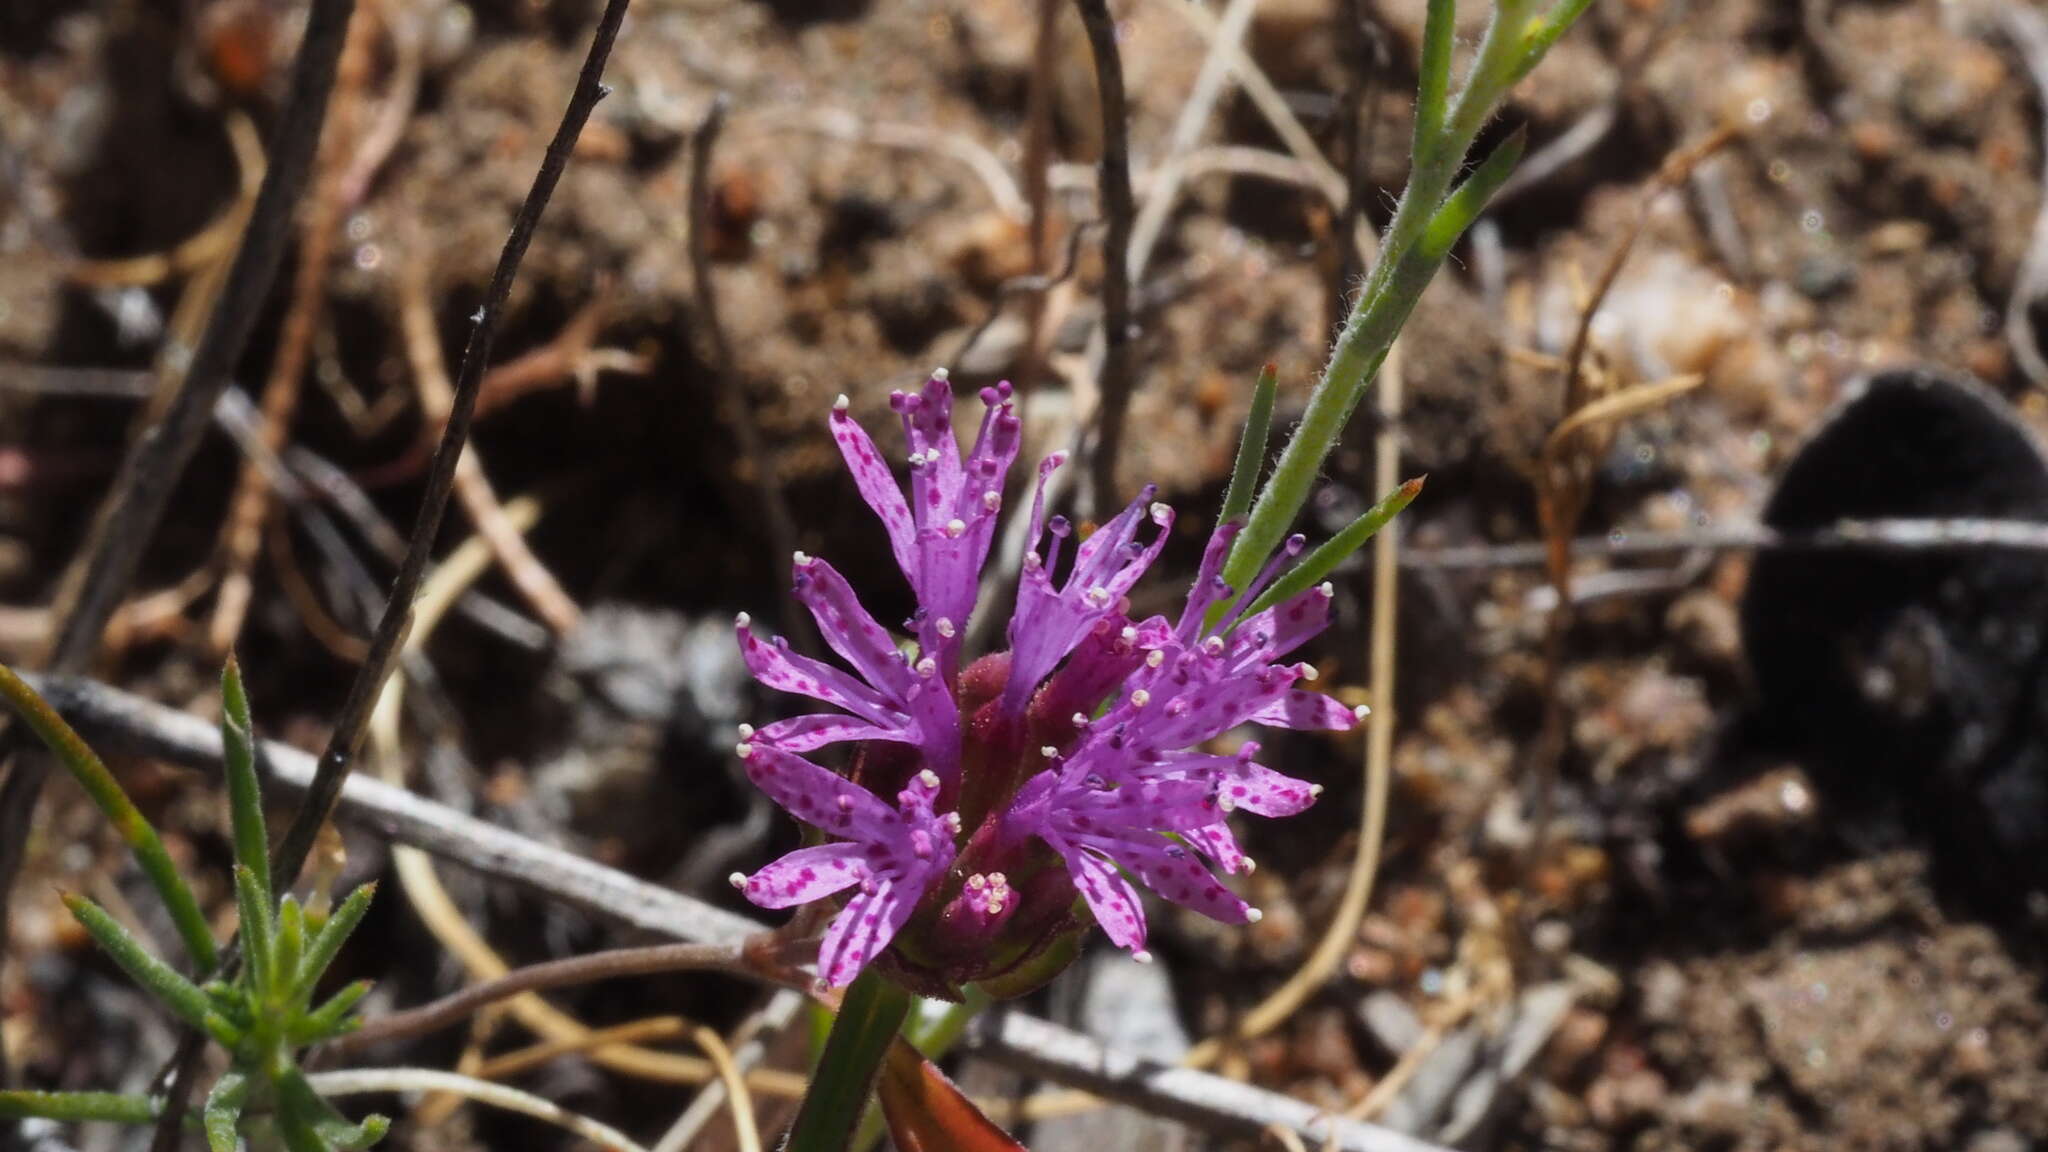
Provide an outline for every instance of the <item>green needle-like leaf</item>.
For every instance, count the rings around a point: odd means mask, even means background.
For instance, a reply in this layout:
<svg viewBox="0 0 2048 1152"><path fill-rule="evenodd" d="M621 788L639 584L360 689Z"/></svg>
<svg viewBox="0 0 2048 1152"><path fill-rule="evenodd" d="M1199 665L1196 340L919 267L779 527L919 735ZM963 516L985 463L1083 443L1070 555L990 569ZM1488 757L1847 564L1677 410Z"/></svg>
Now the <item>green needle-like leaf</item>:
<svg viewBox="0 0 2048 1152"><path fill-rule="evenodd" d="M204 1028L213 1004L200 988L153 955L107 913L89 899L65 893L61 898L72 914L115 963L186 1023Z"/></svg>
<svg viewBox="0 0 2048 1152"><path fill-rule="evenodd" d="M296 978L295 995L309 996L314 986L334 960L340 949L365 915L376 892L376 885L373 881L356 888L331 915L308 944Z"/></svg>
<svg viewBox="0 0 2048 1152"><path fill-rule="evenodd" d="M240 921L240 934L251 987L262 993L276 986L275 926L272 909L265 899L255 875L245 866L237 865L235 869L235 891Z"/></svg>
<svg viewBox="0 0 2048 1152"><path fill-rule="evenodd" d="M1218 519L1222 523L1242 518L1250 507L1266 452L1272 411L1277 393L1277 367L1269 363L1263 366L1256 380L1251 404L1230 479Z"/></svg>
<svg viewBox="0 0 2048 1152"><path fill-rule="evenodd" d="M281 1112L301 1124L318 1142L317 1147L335 1152L359 1152L372 1146L384 1136L390 1121L380 1115L371 1115L359 1124L350 1122L321 1097L298 1069L293 1068L277 1079L277 1091ZM291 1128L287 1125L288 1142Z"/></svg>
<svg viewBox="0 0 2048 1152"><path fill-rule="evenodd" d="M1592 0L1562 0L1524 38L1521 57L1513 74L1514 79L1518 80L1527 75L1543 58L1556 42L1590 6Z"/></svg>
<svg viewBox="0 0 2048 1152"><path fill-rule="evenodd" d="M279 1003L285 1002L296 992L306 944L304 914L296 899L288 895L280 903L275 951L275 990Z"/></svg>
<svg viewBox="0 0 2048 1152"><path fill-rule="evenodd" d="M1418 256L1431 261L1441 261L1456 242L1478 217L1490 199L1508 179L1526 148L1528 134L1525 124L1509 135L1452 194L1429 222L1417 251Z"/></svg>
<svg viewBox="0 0 2048 1152"><path fill-rule="evenodd" d="M1305 557L1260 595L1243 616L1248 617L1299 594L1322 580L1347 557L1356 551L1419 495L1425 482L1421 477L1408 481Z"/></svg>
<svg viewBox="0 0 2048 1152"><path fill-rule="evenodd" d="M268 838L256 765L255 735L249 702L238 662L230 655L222 674L222 714L221 729L236 861L253 873L264 904L273 902Z"/></svg>
<svg viewBox="0 0 2048 1152"><path fill-rule="evenodd" d="M136 1125L148 1125L156 1121L158 1100L148 1096L86 1092L0 1091L0 1119L10 1120L39 1118L68 1123L97 1121Z"/></svg>
<svg viewBox="0 0 2048 1152"><path fill-rule="evenodd" d="M242 1073L230 1071L221 1077L207 1097L202 1114L203 1125L210 1152L236 1152L239 1143L237 1127L247 1095L247 1079Z"/></svg>
<svg viewBox="0 0 2048 1152"><path fill-rule="evenodd" d="M301 1047L321 1042L354 1029L359 1024L348 1015L373 987L373 981L363 980L348 984L320 1006L292 1023L286 1037L293 1047Z"/></svg>
<svg viewBox="0 0 2048 1152"><path fill-rule="evenodd" d="M10 668L0 664L0 696L56 756L123 838L167 909L196 969L203 971L213 968L218 953L208 925L196 900L162 844L161 839L98 756L58 714Z"/></svg>

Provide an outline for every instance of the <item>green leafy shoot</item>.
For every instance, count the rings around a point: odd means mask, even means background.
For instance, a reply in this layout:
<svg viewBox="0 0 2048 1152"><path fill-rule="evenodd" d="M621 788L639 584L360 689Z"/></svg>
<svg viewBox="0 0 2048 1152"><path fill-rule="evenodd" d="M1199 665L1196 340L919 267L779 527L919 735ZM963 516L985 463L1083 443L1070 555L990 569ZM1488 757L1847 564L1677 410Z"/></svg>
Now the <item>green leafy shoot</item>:
<svg viewBox="0 0 2048 1152"><path fill-rule="evenodd" d="M1417 106L1409 181L1382 236L1379 254L1302 416L1255 501L1225 565L1222 578L1233 587L1244 587L1282 544L1363 395L1372 382L1415 305L1456 242L1504 184L1524 146L1519 132L1502 143L1461 183L1459 179L1479 134L1516 82L1528 74L1590 4L1590 0L1558 0L1539 13L1535 0L1494 0L1493 17L1455 94L1451 89L1455 0L1429 0L1418 72Z"/></svg>
<svg viewBox="0 0 2048 1152"><path fill-rule="evenodd" d="M223 676L223 745L236 864L234 874L242 947L240 968L198 984L155 955L96 903L66 894L63 902L103 952L182 1022L201 1030L228 1051L229 1070L211 1090L198 1118L212 1152L232 1152L243 1144L257 1152L350 1152L373 1145L389 1128L382 1116L352 1124L317 1094L296 1065L297 1050L351 1031L361 1023L353 1013L371 988L368 982L351 983L314 1008L311 999L344 943L366 914L376 888L367 884L350 893L332 915L315 921L293 895L278 898L272 887L252 724L239 670L231 660ZM183 878L175 871L154 832L87 746L24 681L0 665L0 694L62 758L124 835L175 915L182 905L202 931L192 952L210 969L218 951ZM35 1117L154 1124L161 1103L151 1097L93 1093L0 1092L0 1118Z"/></svg>
<svg viewBox="0 0 2048 1152"><path fill-rule="evenodd" d="M1256 380L1251 404L1218 520L1222 523L1241 518L1250 508L1264 460L1277 388L1277 367L1269 363L1263 366Z"/></svg>
<svg viewBox="0 0 2048 1152"><path fill-rule="evenodd" d="M1424 487L1424 479L1419 477L1406 482L1306 556L1265 590L1247 610L1242 618L1247 618L1303 592L1323 580L1417 497Z"/></svg>
<svg viewBox="0 0 2048 1152"><path fill-rule="evenodd" d="M209 971L217 961L217 950L204 914L155 830L106 766L76 732L37 693L10 668L0 664L0 697L55 755L124 840L168 912L195 968Z"/></svg>

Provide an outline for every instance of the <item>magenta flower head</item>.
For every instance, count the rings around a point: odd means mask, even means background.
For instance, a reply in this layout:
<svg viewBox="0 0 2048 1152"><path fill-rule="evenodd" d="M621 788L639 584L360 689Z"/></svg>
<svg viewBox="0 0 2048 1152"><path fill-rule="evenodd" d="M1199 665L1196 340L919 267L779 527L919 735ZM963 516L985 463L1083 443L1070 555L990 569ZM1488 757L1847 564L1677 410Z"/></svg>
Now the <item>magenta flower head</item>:
<svg viewBox="0 0 2048 1152"><path fill-rule="evenodd" d="M981 426L964 458L953 428L951 387L941 371L918 393L891 396L910 448L908 493L840 398L830 428L860 492L880 519L918 607L901 638L875 621L844 578L825 561L797 553L793 587L839 663L796 654L782 638L762 641L742 614L736 631L745 663L763 685L819 700L831 709L742 730L738 751L754 784L823 839L732 882L755 904L776 909L848 895L823 938L818 978L839 987L876 962L916 991L953 997L969 981L1002 995L1025 991L1055 974L1091 917L1115 943L1145 958L1146 921L1136 885L1225 923L1255 922L1260 915L1217 876L1251 868L1229 828L1233 812L1279 818L1305 810L1322 789L1259 764L1256 742L1226 756L1203 750L1213 739L1245 724L1295 729L1350 729L1363 716L1301 686L1316 670L1283 659L1329 624L1332 591L1326 583L1246 617L1244 610L1303 546L1299 536L1221 612L1234 591L1219 576L1237 525L1216 528L1179 618L1131 619L1128 594L1161 552L1174 515L1149 489L1084 539L1046 507L1045 484L1065 458L1056 453L1038 466L1027 553L1002 651L965 661L961 649L1021 435L1007 384L983 390ZM851 746L843 773L806 757L833 743Z"/></svg>

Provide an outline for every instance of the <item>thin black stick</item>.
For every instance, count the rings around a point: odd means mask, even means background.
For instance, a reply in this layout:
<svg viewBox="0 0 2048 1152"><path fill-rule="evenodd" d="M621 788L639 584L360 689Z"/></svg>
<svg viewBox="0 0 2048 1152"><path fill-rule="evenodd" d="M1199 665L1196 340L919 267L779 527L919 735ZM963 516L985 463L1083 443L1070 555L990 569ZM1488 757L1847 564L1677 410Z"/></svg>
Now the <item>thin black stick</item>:
<svg viewBox="0 0 2048 1152"><path fill-rule="evenodd" d="M1104 218L1102 307L1105 344L1099 379L1099 416L1092 471L1096 516L1105 520L1119 500L1116 467L1132 386L1129 364L1133 319L1130 313L1128 256L1135 213L1128 153L1127 104L1115 23L1104 0L1075 0L1090 44L1098 86L1103 139L1099 181L1102 214Z"/></svg>
<svg viewBox="0 0 2048 1152"><path fill-rule="evenodd" d="M1338 17L1340 42L1352 65L1339 115L1346 193L1334 233L1337 253L1336 281L1325 299L1332 310L1326 317L1326 328L1334 330L1349 313L1353 285L1361 283L1365 270L1354 238L1367 201L1371 194L1369 172L1379 122L1377 97L1389 63L1385 39L1360 0L1343 0Z"/></svg>
<svg viewBox="0 0 2048 1152"><path fill-rule="evenodd" d="M714 409L733 434L741 455L749 462L776 565L787 562L796 548L796 530L771 456L764 449L742 381L738 377L736 358L721 318L709 252L709 236L712 225L711 161L728 112L728 96L718 93L692 139L688 191L688 253L698 316L712 361ZM782 598L783 632L794 642L810 635L807 625L790 597Z"/></svg>
<svg viewBox="0 0 2048 1152"><path fill-rule="evenodd" d="M172 493L211 420L214 405L241 356L278 272L291 232L294 209L307 183L355 0L313 0L284 109L246 229L211 314L161 422L137 437L98 513L83 556L67 576L57 598L62 621L52 649L49 667L64 674L84 671L97 651L106 626L134 580L143 550L160 523ZM13 765L0 792L0 924L7 923L11 889L22 862L29 822L51 763L46 756L25 752L17 727L0 743ZM0 1088L6 1085L4 1045L0 1045ZM0 1142L13 1143L13 1127L0 1128Z"/></svg>
<svg viewBox="0 0 2048 1152"><path fill-rule="evenodd" d="M515 220L466 346L456 380L454 402L429 471L426 489L407 549L367 655L348 693L307 795L280 844L272 870L284 886L296 880L320 828L333 810L364 736L367 720L411 619L411 609L449 497L458 458L466 444L477 397L498 324L519 265L593 107L610 91L600 80L630 0L608 0L567 109Z"/></svg>

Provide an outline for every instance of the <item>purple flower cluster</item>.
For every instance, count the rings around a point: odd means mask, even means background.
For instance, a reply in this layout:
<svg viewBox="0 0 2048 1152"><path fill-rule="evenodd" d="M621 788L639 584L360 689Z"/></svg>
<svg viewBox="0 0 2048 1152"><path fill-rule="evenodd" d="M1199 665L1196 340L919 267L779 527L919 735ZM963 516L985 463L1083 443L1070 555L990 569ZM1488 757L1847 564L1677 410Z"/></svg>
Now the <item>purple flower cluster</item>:
<svg viewBox="0 0 2048 1152"><path fill-rule="evenodd" d="M1145 917L1131 877L1161 896L1226 923L1256 922L1260 915L1216 877L1251 868L1226 820L1236 810L1272 818L1302 812L1322 789L1258 764L1256 742L1229 756L1204 753L1202 745L1244 723L1295 729L1348 729L1363 715L1298 685L1316 677L1312 665L1279 661L1328 625L1332 592L1327 583L1247 617L1242 610L1302 548L1299 537L1213 622L1212 611L1233 593L1219 576L1237 525L1216 528L1180 618L1130 619L1129 591L1161 552L1174 516L1149 490L1081 541L1064 518L1046 515L1045 486L1063 454L1040 464L1026 556L1003 651L963 664L961 648L1021 435L1007 385L984 390L981 430L963 459L953 430L951 386L939 372L920 393L891 396L910 446L907 495L841 397L830 428L860 492L879 517L918 606L907 647L870 615L845 579L825 561L797 553L794 591L845 668L756 637L745 614L736 623L742 655L757 681L835 708L743 731L738 750L750 779L782 807L829 838L732 880L754 904L779 909L853 891L823 939L818 976L839 987L877 958L937 991L1015 971L1076 930L1075 895L1114 942L1144 957ZM803 756L834 742L854 745L850 775L826 769Z"/></svg>

